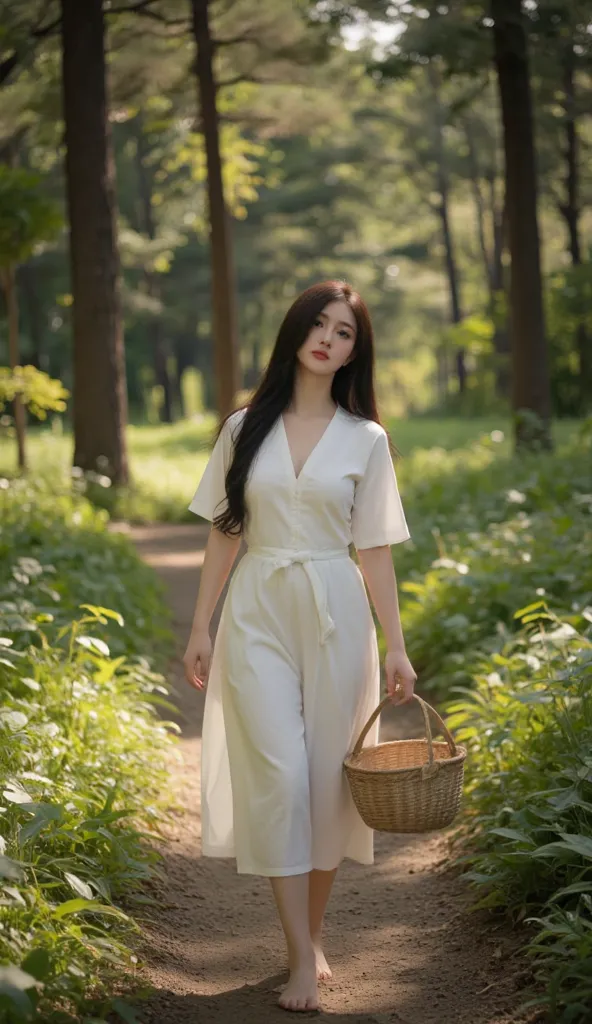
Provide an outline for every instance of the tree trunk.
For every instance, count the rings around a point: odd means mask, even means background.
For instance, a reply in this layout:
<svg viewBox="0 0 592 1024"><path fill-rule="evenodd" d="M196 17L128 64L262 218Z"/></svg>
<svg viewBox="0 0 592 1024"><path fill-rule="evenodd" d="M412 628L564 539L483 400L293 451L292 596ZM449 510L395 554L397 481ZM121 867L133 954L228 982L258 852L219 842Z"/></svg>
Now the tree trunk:
<svg viewBox="0 0 592 1024"><path fill-rule="evenodd" d="M537 209L537 192L532 107L526 34L521 11L521 0L490 0L494 24L494 48L502 111L506 172L506 195L511 263L510 303L512 355L512 405L515 421L516 447L551 446L550 427L551 408L548 352L545 334Z"/></svg>
<svg viewBox="0 0 592 1024"><path fill-rule="evenodd" d="M176 399L183 419L187 416L187 410L185 406L182 384L184 371L192 367L198 370L195 335L189 327L185 329L180 329L178 334L174 337L173 344L175 359L175 377L174 382Z"/></svg>
<svg viewBox="0 0 592 1024"><path fill-rule="evenodd" d="M566 140L565 156L566 160L566 201L558 207L565 220L568 232L571 260L574 267L580 266L582 262L582 255L580 239L580 220L581 214L580 199L579 144L576 109L574 53L571 44L566 50L563 63L564 83L564 105ZM579 362L580 413L585 416L592 404L592 340L589 336L584 321L579 321L576 330L576 340Z"/></svg>
<svg viewBox="0 0 592 1024"><path fill-rule="evenodd" d="M464 119L463 125L468 151L470 174L470 179L475 208L479 246L481 251L487 287L491 295L493 289L492 284L492 262L486 237L485 220L485 205L480 182L481 174L470 120Z"/></svg>
<svg viewBox="0 0 592 1024"><path fill-rule="evenodd" d="M443 407L446 405L449 395L448 353L445 344L439 344L436 350L436 385L439 405Z"/></svg>
<svg viewBox="0 0 592 1024"><path fill-rule="evenodd" d="M47 372L48 366L48 358L43 346L44 324L44 314L38 288L38 273L33 263L20 265L17 272L17 282L20 286L21 300L20 307L26 309L28 331L31 344L31 356L27 361L41 370Z"/></svg>
<svg viewBox="0 0 592 1024"><path fill-rule="evenodd" d="M468 148L471 173L471 180L476 212L479 243L482 256L487 287L489 292L488 312L494 326L493 345L495 356L495 387L498 398L507 399L509 395L509 375L508 371L509 341L507 330L499 321L497 306L498 295L505 292L502 256L503 252L503 239L502 218L499 214L496 198L496 177L494 168L490 168L486 176L489 186L489 196L490 210L486 211L486 202L481 188L479 163L470 123L465 120L464 125ZM486 212L490 216L492 243L491 253L487 242L486 221Z"/></svg>
<svg viewBox="0 0 592 1024"><path fill-rule="evenodd" d="M14 267L8 267L2 271L2 279L5 295L8 324L9 365L13 371L20 363L19 355L18 320L18 302L15 271ZM13 408L16 434L19 470L25 472L27 467L26 460L25 439L26 425L25 409L21 395L16 395L13 401Z"/></svg>
<svg viewBox="0 0 592 1024"><path fill-rule="evenodd" d="M441 199L438 210L441 220L445 252L445 263L449 287L451 320L453 324L461 323L462 317L458 286L458 274L450 227L447 182L439 176L440 182L439 186ZM461 395L466 389L466 378L465 355L464 348L458 347L455 353L455 366L459 389Z"/></svg>
<svg viewBox="0 0 592 1024"><path fill-rule="evenodd" d="M492 267L492 291L493 303L497 306L497 297L502 297L507 301L509 297L505 271L504 272L503 256L506 245L507 225L507 218L505 200L500 210L496 195L496 184L495 171L492 172L489 182L493 244ZM510 370L511 349L510 334L510 326L507 315L500 322L498 309L495 308L496 315L495 322L494 345L497 359L496 370L496 393L499 399L509 400L511 379Z"/></svg>
<svg viewBox="0 0 592 1024"><path fill-rule="evenodd" d="M126 446L127 396L120 294L120 271L116 237L116 203L114 185L114 169L106 97L103 8L102 0L62 0L63 83L66 155L65 163L70 229L70 258L73 299L73 380L74 463L82 469L101 472L117 484L128 483L128 466Z"/></svg>
<svg viewBox="0 0 592 1024"><path fill-rule="evenodd" d="M444 119L439 92L440 87L439 78L434 67L430 62L428 73L434 96L435 110L434 135L434 144L436 156L436 186L439 194L438 213L441 221L442 233L445 251L445 264L449 287L451 322L457 325L462 319L459 289L459 278L449 218L449 182L444 143L443 124ZM465 349L458 347L455 354L455 366L459 389L461 395L466 389Z"/></svg>
<svg viewBox="0 0 592 1024"><path fill-rule="evenodd" d="M202 126L206 151L212 279L212 306L214 349L214 367L216 380L218 413L221 417L232 410L236 393L240 385L237 332L236 295L233 274L230 222L224 196L216 88L213 65L213 44L209 23L208 0L190 0L193 32L197 51L196 66Z"/></svg>
<svg viewBox="0 0 592 1024"><path fill-rule="evenodd" d="M169 359L170 351L163 333L163 326L160 316L153 316L149 325L155 377L163 392L163 403L160 409L160 418L162 422L173 423L173 404L172 383L169 372ZM140 114L136 121L136 160L138 177L142 226L141 230L153 241L156 236L153 205L153 177L147 162L148 155L146 141L143 131L142 118ZM146 269L145 276L147 293L152 298L160 301L161 293L159 274Z"/></svg>

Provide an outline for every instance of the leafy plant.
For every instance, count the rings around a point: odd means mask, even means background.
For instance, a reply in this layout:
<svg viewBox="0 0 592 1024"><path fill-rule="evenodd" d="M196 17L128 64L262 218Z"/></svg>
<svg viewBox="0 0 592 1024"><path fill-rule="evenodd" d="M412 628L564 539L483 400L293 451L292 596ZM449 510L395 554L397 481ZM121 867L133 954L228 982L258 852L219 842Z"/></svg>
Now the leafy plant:
<svg viewBox="0 0 592 1024"><path fill-rule="evenodd" d="M6 635L24 642L40 643L39 630L44 629L53 644L61 628L70 622L82 604L115 607L125 622L125 629L119 629L111 618L96 623L98 636L109 643L115 655L149 650L163 662L171 646L170 614L165 603L163 587L150 569L140 561L132 544L124 534L107 531L108 515L104 510L95 509L85 497L77 493L77 481L71 491L47 479L19 479L0 482L1 525L0 530L0 626Z"/></svg>
<svg viewBox="0 0 592 1024"><path fill-rule="evenodd" d="M164 676L151 666L155 652L161 661L168 648L167 618L160 589L125 537L106 531L107 517L76 494L51 494L43 486L20 479L1 492L5 513L0 534L0 1020L13 1024L35 1021L52 1024L106 1019L114 1013L130 1021L134 1012L117 993L124 973L133 973L137 962L130 945L139 908L153 901L147 884L161 874L154 842L162 815L171 807L166 764L178 726L165 718L173 708Z"/></svg>
<svg viewBox="0 0 592 1024"><path fill-rule="evenodd" d="M12 369L5 367L0 367L0 410L4 409L7 402L14 401L15 396L20 396L21 401L29 411L39 419L45 419L48 411L63 412L66 408L65 399L70 395L60 381L52 378L47 374L30 365L16 366Z"/></svg>
<svg viewBox="0 0 592 1024"><path fill-rule="evenodd" d="M17 378L19 369L18 304L15 273L17 266L29 257L39 243L50 239L57 234L61 226L61 216L57 205L41 193L39 176L23 169L0 165L0 282L5 296L8 324L9 358L11 369ZM16 384L13 388L14 415L18 452L19 469L24 470L26 466L25 443L25 422L23 400L23 385ZM40 391L40 381L36 388Z"/></svg>
<svg viewBox="0 0 592 1024"><path fill-rule="evenodd" d="M530 929L529 953L535 958L537 976L548 988L532 1002L549 1004L554 1022L585 1021L592 1005L592 945L590 941L590 896L592 889L592 641L590 637L591 607L562 620L550 613L544 602L537 602L517 613L524 627L518 634L506 639L490 657L484 656L471 688L455 687L461 696L447 705L448 723L468 749L464 818L458 834L464 862L472 866L465 878L485 890L476 907L504 908L517 921L540 926L536 934Z"/></svg>

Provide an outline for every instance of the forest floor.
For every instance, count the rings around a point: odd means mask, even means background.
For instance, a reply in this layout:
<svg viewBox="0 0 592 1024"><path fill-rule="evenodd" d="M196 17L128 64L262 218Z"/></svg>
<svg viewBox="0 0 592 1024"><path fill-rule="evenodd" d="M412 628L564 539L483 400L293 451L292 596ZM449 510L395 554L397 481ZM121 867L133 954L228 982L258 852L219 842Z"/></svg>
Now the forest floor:
<svg viewBox="0 0 592 1024"><path fill-rule="evenodd" d="M169 591L178 643L170 674L182 733L178 755L171 760L170 789L185 809L175 813L157 845L164 858L165 881L157 886L158 906L143 913L137 951L143 963L140 979L152 986L153 995L137 1008L140 1020L149 1024L266 1024L286 1021L288 1015L276 1005L278 986L286 980L282 934L273 905L268 881L236 873L234 862L200 857L200 790L199 773L203 696L183 680L181 660L191 623L208 527L201 525L164 525L129 528L141 556L158 571ZM525 938L511 931L503 920L467 909L475 897L456 869L451 869L446 836L438 833L425 836L376 836L376 863L372 868L345 861L337 879L326 919L326 952L334 973L333 981L321 984L321 1010L311 1016L338 1024L511 1024L539 1019L516 1012L524 985L531 979L528 964L519 950ZM382 736L390 739L409 729L418 733L415 707L383 715ZM223 592L214 624L218 622Z"/></svg>

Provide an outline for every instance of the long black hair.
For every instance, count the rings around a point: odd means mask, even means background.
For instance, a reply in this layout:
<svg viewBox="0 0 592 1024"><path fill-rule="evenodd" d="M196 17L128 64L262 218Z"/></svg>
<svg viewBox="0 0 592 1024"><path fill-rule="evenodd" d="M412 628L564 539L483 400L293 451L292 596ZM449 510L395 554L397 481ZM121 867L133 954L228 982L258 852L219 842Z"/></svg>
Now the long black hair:
<svg viewBox="0 0 592 1024"><path fill-rule="evenodd" d="M346 301L355 317L357 328L352 358L335 373L331 392L333 401L351 413L379 423L375 394L373 330L368 309L359 295L346 282L326 281L309 287L294 302L284 317L267 367L260 383L247 406L240 429L234 439L234 454L226 475L227 508L214 519L214 526L225 534L236 535L242 532L246 518L245 485L252 461L265 438L292 398L298 350L304 344L317 317L330 302ZM227 415L218 428L217 438L226 421Z"/></svg>

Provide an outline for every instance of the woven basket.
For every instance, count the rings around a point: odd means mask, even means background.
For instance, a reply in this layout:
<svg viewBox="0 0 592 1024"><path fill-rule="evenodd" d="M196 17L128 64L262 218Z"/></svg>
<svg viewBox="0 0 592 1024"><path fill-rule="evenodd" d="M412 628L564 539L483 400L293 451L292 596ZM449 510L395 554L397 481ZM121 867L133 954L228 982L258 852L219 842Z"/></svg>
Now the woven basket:
<svg viewBox="0 0 592 1024"><path fill-rule="evenodd" d="M443 828L451 823L457 812L461 797L466 749L456 744L451 734L437 712L421 698L414 694L421 707L425 724L426 738L399 740L381 743L375 746L363 747L365 737L381 711L391 700L387 696L372 714L363 729L353 750L344 761L344 767L355 804L364 822L375 830L394 833L425 832ZM429 714L433 715L447 742L432 741Z"/></svg>

